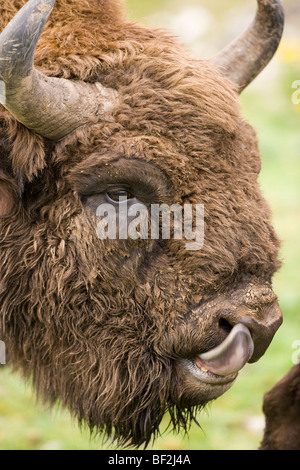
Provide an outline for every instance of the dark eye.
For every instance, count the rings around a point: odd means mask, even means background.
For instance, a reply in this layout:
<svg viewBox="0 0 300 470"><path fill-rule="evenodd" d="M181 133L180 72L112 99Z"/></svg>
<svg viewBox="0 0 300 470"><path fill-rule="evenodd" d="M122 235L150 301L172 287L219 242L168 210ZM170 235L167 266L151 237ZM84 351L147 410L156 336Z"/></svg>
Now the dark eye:
<svg viewBox="0 0 300 470"><path fill-rule="evenodd" d="M135 196L133 194L126 190L114 190L107 193L108 198L115 202L119 202L120 199L128 199L126 200L133 199Z"/></svg>

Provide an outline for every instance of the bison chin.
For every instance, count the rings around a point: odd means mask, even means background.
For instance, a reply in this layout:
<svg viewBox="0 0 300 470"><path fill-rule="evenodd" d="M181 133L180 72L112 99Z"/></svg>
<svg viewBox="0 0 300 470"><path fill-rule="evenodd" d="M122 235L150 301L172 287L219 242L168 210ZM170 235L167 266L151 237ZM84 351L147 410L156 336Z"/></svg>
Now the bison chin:
<svg viewBox="0 0 300 470"><path fill-rule="evenodd" d="M57 393L63 405L69 408L73 416L79 420L80 425L88 426L93 435L103 433L106 438L114 440L121 447L145 447L160 434L159 427L164 416L168 414L168 429L171 425L176 432L183 430L187 432L191 424L195 419L195 413L201 409L210 401L221 395L231 386L238 374L234 374L224 377L202 380L189 370L189 360L177 359L159 355L145 345L139 348L130 347L125 351L121 338L101 346L101 356L96 357L97 351L87 353L86 357L71 365L67 365L60 375L56 375ZM35 385L48 400L49 391L55 382L54 377L46 376L49 372L44 370L45 377L35 377L40 382ZM132 347L138 341L132 336ZM77 364L76 372L71 370ZM200 376L202 371L198 369Z"/></svg>
<svg viewBox="0 0 300 470"><path fill-rule="evenodd" d="M109 349L106 358L103 353L100 359L110 366L104 368L98 363L80 378L84 381L88 380L90 384L89 388L83 387L82 381L73 380L72 384L64 384L65 393L60 390L60 398L69 409L74 417L78 419L81 426L87 426L93 435L104 434L105 438L114 441L119 447L145 447L160 434L159 427L164 416L168 413L168 428L173 427L177 432L181 429L187 431L194 419L195 412L206 404L207 399L199 406L198 395L190 395L190 399L186 399L189 393L184 387L182 381L182 375L171 360L155 357L148 353L134 354L129 354L127 358L122 357L122 351L118 352L119 357L112 361L112 350ZM198 406L189 405L196 398Z"/></svg>

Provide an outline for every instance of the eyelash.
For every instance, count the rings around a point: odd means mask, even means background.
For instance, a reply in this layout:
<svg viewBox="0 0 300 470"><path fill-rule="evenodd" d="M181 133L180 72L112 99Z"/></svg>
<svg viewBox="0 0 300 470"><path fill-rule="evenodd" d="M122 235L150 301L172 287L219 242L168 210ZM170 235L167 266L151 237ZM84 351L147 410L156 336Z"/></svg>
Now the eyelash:
<svg viewBox="0 0 300 470"><path fill-rule="evenodd" d="M119 203L121 197L128 200L136 198L135 197L133 194L126 190L125 190L119 189L121 190L115 190L107 192L107 195L109 199L116 203Z"/></svg>

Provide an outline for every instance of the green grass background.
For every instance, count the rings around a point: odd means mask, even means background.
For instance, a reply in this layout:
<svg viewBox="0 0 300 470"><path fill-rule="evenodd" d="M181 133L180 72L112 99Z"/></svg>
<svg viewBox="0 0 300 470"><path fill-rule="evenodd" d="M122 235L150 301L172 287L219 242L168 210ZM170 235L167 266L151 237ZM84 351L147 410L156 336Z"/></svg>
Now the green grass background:
<svg viewBox="0 0 300 470"><path fill-rule="evenodd" d="M262 191L270 203L274 214L274 224L283 242L281 253L283 267L274 280L274 286L284 313L284 322L267 353L258 363L246 366L240 374L239 379L229 391L198 416L201 428L193 425L188 436L174 434L170 432L163 432L168 423L167 416L161 427L162 435L153 445L153 449L236 450L257 449L261 440L264 423L262 410L263 395L286 372L292 367L292 343L300 338L300 247L300 105L292 104L292 82L300 79L300 37L296 26L300 24L300 11L297 0L285 0L284 4L287 10L287 24L284 39L275 60L241 97L243 117L255 127L259 137L263 164L260 180ZM0 371L0 450L7 449L46 449L88 449L93 450L115 448L100 438L90 439L88 431L80 430L67 411L57 408L51 411L36 403L31 388L6 366L1 366ZM208 53L214 53L241 30L241 24L247 24L253 15L255 4L253 0L128 0L129 17L148 25L169 27L176 33L182 34L182 38L194 54L206 58ZM189 31L189 18L198 16L203 32L188 35L186 39L183 31Z"/></svg>

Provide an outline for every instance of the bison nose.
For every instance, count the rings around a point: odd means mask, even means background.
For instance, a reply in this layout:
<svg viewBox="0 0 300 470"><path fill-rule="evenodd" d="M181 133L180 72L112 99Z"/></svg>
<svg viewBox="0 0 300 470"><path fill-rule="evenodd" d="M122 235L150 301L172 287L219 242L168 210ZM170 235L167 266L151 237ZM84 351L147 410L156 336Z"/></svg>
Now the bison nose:
<svg viewBox="0 0 300 470"><path fill-rule="evenodd" d="M247 327L251 334L254 345L254 352L249 362L252 363L258 361L264 354L268 348L275 334L282 323L282 312L277 301L277 300L254 311L249 306L237 308L235 312L231 311L223 312L219 320L219 326L224 329L231 330L236 324L241 324Z"/></svg>

